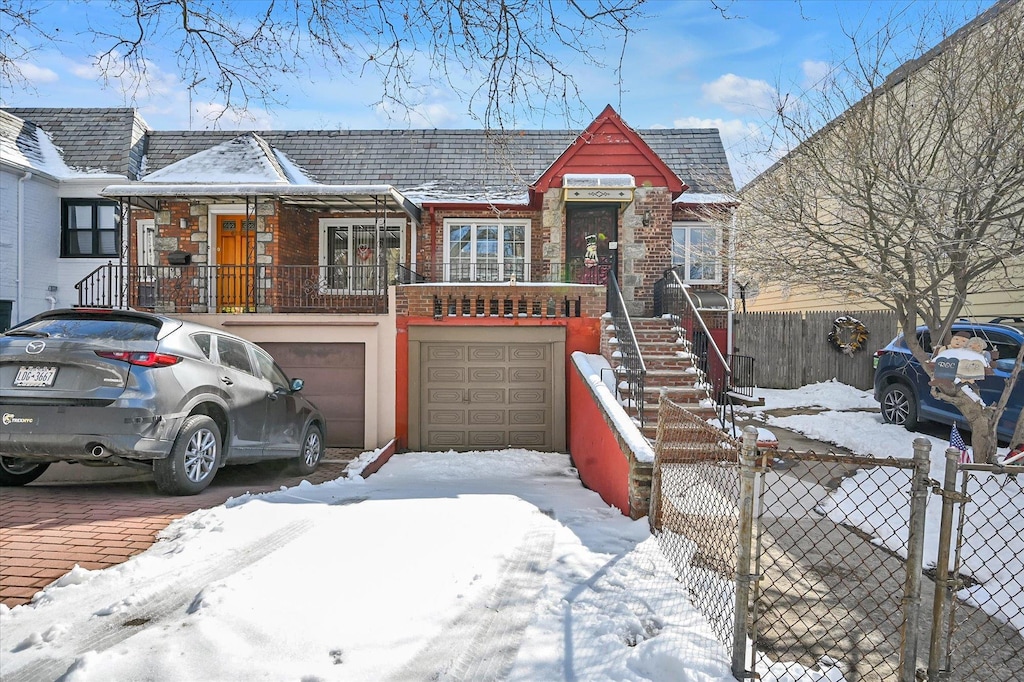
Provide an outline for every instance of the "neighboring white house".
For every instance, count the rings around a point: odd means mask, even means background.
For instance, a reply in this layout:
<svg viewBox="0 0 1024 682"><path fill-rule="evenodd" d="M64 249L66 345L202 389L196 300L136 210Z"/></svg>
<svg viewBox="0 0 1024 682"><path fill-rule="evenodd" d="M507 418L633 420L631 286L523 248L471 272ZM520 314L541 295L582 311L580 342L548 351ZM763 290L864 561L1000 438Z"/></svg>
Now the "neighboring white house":
<svg viewBox="0 0 1024 682"><path fill-rule="evenodd" d="M120 216L118 203L102 199L98 192L111 183L138 178L145 123L132 109L102 110L103 125L80 126L73 120L87 113L93 121L97 111L79 109L67 111L66 120L58 120L44 129L8 111L0 110L0 290L0 329L5 329L44 310L77 304L75 284L101 264L117 259L124 245L118 241ZM65 132L63 140L53 133Z"/></svg>

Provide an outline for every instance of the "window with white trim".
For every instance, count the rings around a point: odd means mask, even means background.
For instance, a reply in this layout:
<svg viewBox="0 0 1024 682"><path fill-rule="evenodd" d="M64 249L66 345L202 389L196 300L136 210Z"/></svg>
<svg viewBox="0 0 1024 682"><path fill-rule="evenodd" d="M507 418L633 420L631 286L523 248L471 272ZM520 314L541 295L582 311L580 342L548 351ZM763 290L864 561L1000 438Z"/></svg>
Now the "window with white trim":
<svg viewBox="0 0 1024 682"><path fill-rule="evenodd" d="M517 280L526 281L529 275L527 257L530 251L530 222L522 220L513 221L462 219L446 219L444 223L444 275L446 281L477 282L508 281L514 275Z"/></svg>
<svg viewBox="0 0 1024 682"><path fill-rule="evenodd" d="M61 256L66 258L85 257L110 257L119 255L119 236L121 217L119 203L111 201L92 199L69 199L61 199L62 209L62 233Z"/></svg>
<svg viewBox="0 0 1024 682"><path fill-rule="evenodd" d="M703 223L695 222L691 223L674 223L672 230L672 267L681 266L680 271L686 283L717 283L721 281L720 236L718 228Z"/></svg>
<svg viewBox="0 0 1024 682"><path fill-rule="evenodd" d="M322 287L327 290L354 290L363 291L379 289L394 278L398 264L402 263L404 221L388 220L386 226L372 219L320 219L320 263L322 271ZM387 273L385 280L381 281L381 271L377 266L387 264Z"/></svg>

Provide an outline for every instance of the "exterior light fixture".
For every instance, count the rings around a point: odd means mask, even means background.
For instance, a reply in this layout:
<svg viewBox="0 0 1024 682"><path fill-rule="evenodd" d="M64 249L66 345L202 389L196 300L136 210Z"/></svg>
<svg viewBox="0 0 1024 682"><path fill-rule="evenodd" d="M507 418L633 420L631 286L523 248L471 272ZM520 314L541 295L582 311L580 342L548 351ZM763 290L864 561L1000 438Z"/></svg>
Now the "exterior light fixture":
<svg viewBox="0 0 1024 682"><path fill-rule="evenodd" d="M648 210L644 212L641 220L644 227L649 227L653 220L652 211Z"/></svg>

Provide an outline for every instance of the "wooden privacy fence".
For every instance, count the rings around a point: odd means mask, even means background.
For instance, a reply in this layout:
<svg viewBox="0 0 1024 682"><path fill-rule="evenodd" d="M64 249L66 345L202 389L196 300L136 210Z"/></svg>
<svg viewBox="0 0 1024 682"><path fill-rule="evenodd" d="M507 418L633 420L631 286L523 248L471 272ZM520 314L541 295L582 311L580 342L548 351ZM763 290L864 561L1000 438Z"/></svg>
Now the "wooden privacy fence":
<svg viewBox="0 0 1024 682"><path fill-rule="evenodd" d="M757 312L736 315L734 341L737 353L755 358L756 384L763 388L790 389L832 379L866 390L873 387L872 354L887 345L897 333L898 327L895 314L890 311L826 311L822 312ZM828 339L835 320L843 316L854 317L867 328L869 335L862 348L852 355L846 355L835 348Z"/></svg>

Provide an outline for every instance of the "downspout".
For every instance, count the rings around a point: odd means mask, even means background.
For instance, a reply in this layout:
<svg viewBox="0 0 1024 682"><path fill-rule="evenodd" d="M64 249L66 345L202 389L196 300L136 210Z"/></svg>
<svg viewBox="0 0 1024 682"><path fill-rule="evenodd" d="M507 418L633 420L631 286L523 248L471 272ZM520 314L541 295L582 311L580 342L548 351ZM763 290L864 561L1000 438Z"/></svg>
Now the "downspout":
<svg viewBox="0 0 1024 682"><path fill-rule="evenodd" d="M734 278L736 239L736 216L734 207L731 218L729 232L729 262L727 286L727 293L729 300L729 306L727 316L727 357L734 354L734 317L735 313L734 298Z"/></svg>
<svg viewBox="0 0 1024 682"><path fill-rule="evenodd" d="M16 272L16 289L15 312L12 318L12 325L21 322L22 310L21 303L23 299L23 272L24 250L24 183L33 177L33 173L27 170L18 182L18 223L17 227L18 239L18 244Z"/></svg>

